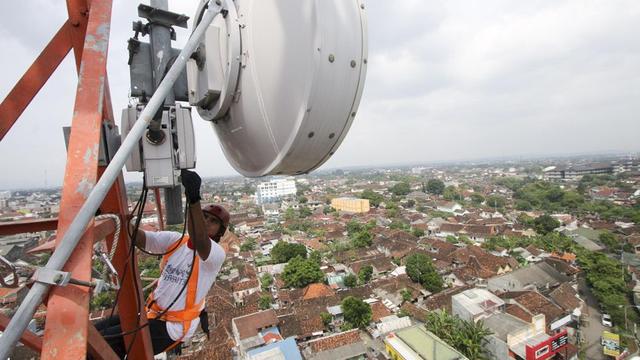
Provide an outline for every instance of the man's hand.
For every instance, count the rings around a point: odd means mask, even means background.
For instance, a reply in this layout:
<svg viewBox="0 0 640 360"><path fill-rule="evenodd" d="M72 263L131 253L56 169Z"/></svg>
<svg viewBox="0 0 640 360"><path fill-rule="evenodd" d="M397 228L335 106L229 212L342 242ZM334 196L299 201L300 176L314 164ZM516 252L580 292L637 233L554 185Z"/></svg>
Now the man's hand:
<svg viewBox="0 0 640 360"><path fill-rule="evenodd" d="M181 174L181 181L185 189L185 193L187 200L189 204L193 204L201 200L200 194L201 180L200 176L195 172L182 169Z"/></svg>

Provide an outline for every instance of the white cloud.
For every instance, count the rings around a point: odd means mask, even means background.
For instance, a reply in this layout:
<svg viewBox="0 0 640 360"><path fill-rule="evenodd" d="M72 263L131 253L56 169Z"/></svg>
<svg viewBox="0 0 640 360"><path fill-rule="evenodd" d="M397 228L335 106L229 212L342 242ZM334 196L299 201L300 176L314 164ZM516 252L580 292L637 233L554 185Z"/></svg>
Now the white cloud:
<svg viewBox="0 0 640 360"><path fill-rule="evenodd" d="M640 78L640 43L635 39L640 30L640 2L633 0L614 1L592 0L525 1L491 0L474 2L459 0L434 1L408 0L395 2L372 0L367 3L370 52L366 87L358 116L342 146L325 167L437 161L469 158L607 151L638 151ZM13 171L0 179L0 188L22 184L42 184L42 169L47 169L50 183L62 178L64 151L60 126L69 124L75 91L75 78L73 64L67 59L56 76L0 145L0 166ZM5 52L11 54L0 59L3 72L0 84L0 97L5 94L64 20L66 11L60 2L49 0L32 0L25 2L1 2L0 12L15 14L0 25ZM126 40L132 35L130 24L136 17L137 1L116 0L114 5L109 64L109 74L116 117L127 103L128 79ZM196 118L198 161L198 171L205 175L233 174L208 124ZM170 1L171 10L192 16L197 1ZM178 30L179 46L189 33L185 30ZM25 31L23 14L28 14L29 30Z"/></svg>

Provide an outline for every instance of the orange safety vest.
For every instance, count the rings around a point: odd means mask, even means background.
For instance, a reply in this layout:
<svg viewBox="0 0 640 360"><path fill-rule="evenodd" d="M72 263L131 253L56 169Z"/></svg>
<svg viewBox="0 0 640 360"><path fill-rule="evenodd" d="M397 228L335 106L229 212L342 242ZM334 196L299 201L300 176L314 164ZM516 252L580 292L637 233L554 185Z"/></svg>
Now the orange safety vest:
<svg viewBox="0 0 640 360"><path fill-rule="evenodd" d="M179 344L185 336L190 328L192 321L198 318L205 305L204 297L201 302L196 303L197 288L199 272L199 260L198 255L196 255L191 277L188 280L186 291L187 291L185 305L184 309L169 311L163 314L164 310L154 300L152 291L147 302L146 310L148 319L157 319L172 322L181 322L183 326L183 335L164 351L165 352L170 350ZM162 257L160 265L161 273L174 252L186 244L189 240L189 236L185 236L179 239L168 248L174 249Z"/></svg>

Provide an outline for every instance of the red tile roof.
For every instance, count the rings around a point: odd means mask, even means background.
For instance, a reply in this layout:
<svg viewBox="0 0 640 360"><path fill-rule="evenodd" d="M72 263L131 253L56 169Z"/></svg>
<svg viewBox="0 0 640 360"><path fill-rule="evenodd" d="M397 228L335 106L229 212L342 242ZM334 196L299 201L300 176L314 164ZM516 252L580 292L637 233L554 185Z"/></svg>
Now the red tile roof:
<svg viewBox="0 0 640 360"><path fill-rule="evenodd" d="M238 282L232 284L232 289L234 292L239 291L241 291L255 288L259 287L259 283L257 279L249 279L244 281Z"/></svg>
<svg viewBox="0 0 640 360"><path fill-rule="evenodd" d="M325 337L307 342L312 351L315 353L336 349L340 347L353 344L362 341L360 337L358 328L348 331Z"/></svg>
<svg viewBox="0 0 640 360"><path fill-rule="evenodd" d="M269 310L263 311L240 317L236 318L232 320L238 330L240 340L255 336L257 336L260 330L272 326L276 326L278 323L278 319L275 312L271 309Z"/></svg>
<svg viewBox="0 0 640 360"><path fill-rule="evenodd" d="M388 316L392 314L389 310L383 303L378 301L372 304L371 303L372 316L372 320L375 322L379 321L382 318Z"/></svg>
<svg viewBox="0 0 640 360"><path fill-rule="evenodd" d="M321 297L333 296L336 293L329 286L321 283L314 283L309 285L303 290L303 294L302 296L303 300L308 300Z"/></svg>
<svg viewBox="0 0 640 360"><path fill-rule="evenodd" d="M524 308L534 315L544 314L548 326L551 322L563 315L565 311L561 308L553 303L541 294L535 291L523 291L519 292L506 293L505 297L513 299L519 303Z"/></svg>
<svg viewBox="0 0 640 360"><path fill-rule="evenodd" d="M569 283L563 283L557 288L552 291L548 296L566 311L572 311L580 306L580 301L577 297L577 293Z"/></svg>
<svg viewBox="0 0 640 360"><path fill-rule="evenodd" d="M263 336L263 339L266 344L270 344L269 343L278 341L282 340L282 337L280 335L270 332L267 333L267 334Z"/></svg>

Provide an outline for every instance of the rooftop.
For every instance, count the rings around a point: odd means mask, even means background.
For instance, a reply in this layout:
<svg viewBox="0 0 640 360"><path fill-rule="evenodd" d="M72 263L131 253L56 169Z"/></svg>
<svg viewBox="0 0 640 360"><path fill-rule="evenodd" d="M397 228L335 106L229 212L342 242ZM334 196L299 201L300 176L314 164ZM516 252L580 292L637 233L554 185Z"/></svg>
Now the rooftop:
<svg viewBox="0 0 640 360"><path fill-rule="evenodd" d="M324 284L320 283L314 283L309 285L304 289L303 294L303 299L306 300L314 299L314 298L330 296L334 295L335 293L330 287Z"/></svg>
<svg viewBox="0 0 640 360"><path fill-rule="evenodd" d="M361 341L358 329L354 329L348 331L325 337L315 340L313 340L307 343L313 352L320 352L337 348L346 345L355 343Z"/></svg>
<svg viewBox="0 0 640 360"><path fill-rule="evenodd" d="M493 332L495 336L504 341L508 340L507 339L507 335L522 329L530 326L530 324L512 315L505 313L495 313L488 317L483 320L485 326Z"/></svg>
<svg viewBox="0 0 640 360"><path fill-rule="evenodd" d="M469 289L453 296L451 300L459 303L472 314L481 314L488 310L502 306L506 303L497 296L487 290L479 288L475 288L473 289Z"/></svg>
<svg viewBox="0 0 640 360"><path fill-rule="evenodd" d="M488 283L490 291L516 291L524 289L527 285L534 285L538 287L550 286L564 283L570 281L569 277L559 272L550 265L545 262L541 262L536 264L525 267L504 275L490 279Z"/></svg>
<svg viewBox="0 0 640 360"><path fill-rule="evenodd" d="M407 328L388 334L385 338L385 342L391 346L403 358L407 360L462 360L467 358L432 333L426 330L420 324L412 327Z"/></svg>
<svg viewBox="0 0 640 360"><path fill-rule="evenodd" d="M260 330L269 327L277 325L279 321L274 310L270 309L270 310L263 311L235 318L232 321L237 329L238 331L240 341L241 340L258 335Z"/></svg>
<svg viewBox="0 0 640 360"><path fill-rule="evenodd" d="M298 348L295 340L292 336L282 341L276 342L254 349L247 351L248 360L302 360L302 357Z"/></svg>

